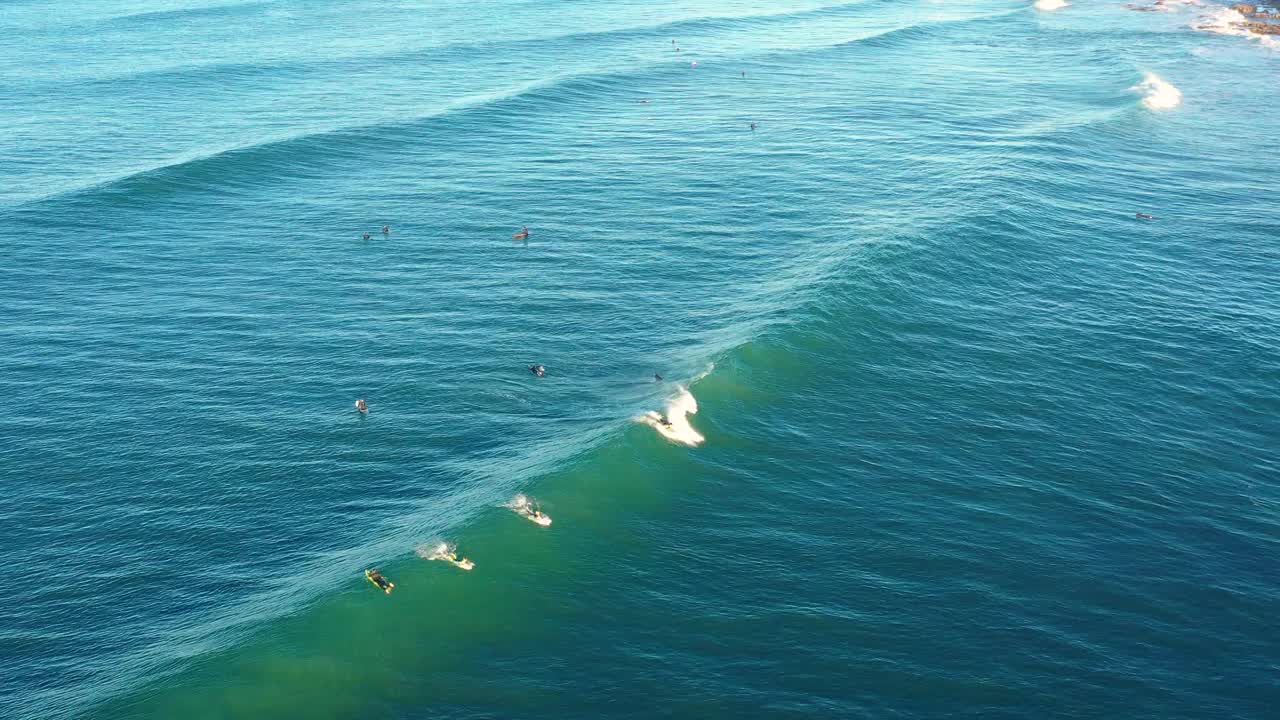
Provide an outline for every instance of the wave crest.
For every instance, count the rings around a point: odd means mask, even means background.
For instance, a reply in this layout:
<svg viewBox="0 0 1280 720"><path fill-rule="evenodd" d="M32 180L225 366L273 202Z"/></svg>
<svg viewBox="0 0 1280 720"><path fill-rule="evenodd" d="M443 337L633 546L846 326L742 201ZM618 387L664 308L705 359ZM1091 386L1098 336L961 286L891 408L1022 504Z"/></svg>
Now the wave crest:
<svg viewBox="0 0 1280 720"><path fill-rule="evenodd" d="M1049 12L1057 10L1071 5L1065 0L1037 0L1034 4L1034 8L1040 11Z"/></svg>
<svg viewBox="0 0 1280 720"><path fill-rule="evenodd" d="M1143 81L1129 89L1145 94L1141 104L1152 110L1168 110L1176 107L1182 102L1182 92L1175 86L1152 72L1145 72Z"/></svg>

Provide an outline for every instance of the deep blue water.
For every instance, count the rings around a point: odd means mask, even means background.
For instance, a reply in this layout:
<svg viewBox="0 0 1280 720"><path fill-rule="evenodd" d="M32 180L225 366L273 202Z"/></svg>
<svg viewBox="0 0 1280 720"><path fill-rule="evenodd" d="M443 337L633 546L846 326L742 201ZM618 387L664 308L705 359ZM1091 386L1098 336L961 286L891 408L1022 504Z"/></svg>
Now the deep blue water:
<svg viewBox="0 0 1280 720"><path fill-rule="evenodd" d="M1004 0L812 2L771 0L402 2L133 0L10 2L0 9L0 293L2 504L0 517L0 716L18 718L705 717L1266 718L1280 702L1280 283L1280 158L1269 145L1280 132L1280 51L1256 40L1194 29L1223 17L1214 5L1138 14L1115 2L1079 2L1051 12ZM519 491L536 496L555 524L541 529L499 506ZM650 409L680 417L697 402L677 443L636 419ZM477 563L468 573L414 554L442 539ZM384 596L360 576L375 565L397 584Z"/></svg>

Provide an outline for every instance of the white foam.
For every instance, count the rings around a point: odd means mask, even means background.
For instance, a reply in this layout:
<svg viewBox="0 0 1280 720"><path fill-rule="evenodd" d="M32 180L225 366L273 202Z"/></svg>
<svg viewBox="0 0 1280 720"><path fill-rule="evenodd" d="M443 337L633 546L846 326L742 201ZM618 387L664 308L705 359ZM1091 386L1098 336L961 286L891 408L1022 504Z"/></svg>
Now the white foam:
<svg viewBox="0 0 1280 720"><path fill-rule="evenodd" d="M454 553L456 547L442 541L436 541L434 542L421 545L415 549L415 553L420 557L427 560L445 560L450 558Z"/></svg>
<svg viewBox="0 0 1280 720"><path fill-rule="evenodd" d="M541 512L538 501L521 493L516 495L508 502L503 505L519 515L541 526L546 527L552 524L551 518L546 514Z"/></svg>
<svg viewBox="0 0 1280 720"><path fill-rule="evenodd" d="M1037 0L1034 4L1034 8L1044 12L1051 12L1071 5L1065 0Z"/></svg>
<svg viewBox="0 0 1280 720"><path fill-rule="evenodd" d="M1271 48L1280 48L1280 44L1277 40L1277 36L1255 34L1240 25L1248 21L1244 15L1233 9L1226 7L1219 7L1198 19L1193 26L1196 30L1211 32L1217 34L1244 37L1258 41L1261 45Z"/></svg>
<svg viewBox="0 0 1280 720"><path fill-rule="evenodd" d="M1143 105L1152 110L1168 110L1176 107L1182 102L1182 92L1175 86L1151 72L1145 72L1143 81L1129 89L1144 93Z"/></svg>
<svg viewBox="0 0 1280 720"><path fill-rule="evenodd" d="M456 557L456 544L439 541L433 541L415 548L415 553L420 557L427 560L445 561L463 570L469 570L474 567L474 563L468 559Z"/></svg>
<svg viewBox="0 0 1280 720"><path fill-rule="evenodd" d="M694 447L701 444L706 438L690 425L689 416L698 413L697 400L687 388L681 386L678 393L666 404L666 415L669 425L662 424L662 414L651 410L635 420L653 427L661 435L671 441Z"/></svg>

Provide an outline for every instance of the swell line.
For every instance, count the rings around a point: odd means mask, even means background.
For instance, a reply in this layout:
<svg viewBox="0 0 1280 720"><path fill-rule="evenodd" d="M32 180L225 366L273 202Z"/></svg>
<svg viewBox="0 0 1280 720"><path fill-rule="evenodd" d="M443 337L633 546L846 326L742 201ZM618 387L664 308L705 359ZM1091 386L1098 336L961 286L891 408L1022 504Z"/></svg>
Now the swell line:
<svg viewBox="0 0 1280 720"><path fill-rule="evenodd" d="M179 79L188 84L195 78L202 81L221 82L227 75L242 76L275 73L303 73L318 70L353 70L393 64L451 60L456 57L469 58L486 51L526 54L561 45L588 47L597 42L635 40L708 31L730 31L740 29L764 28L790 21L842 15L848 10L867 8L883 0L858 0L802 10L740 15L709 15L660 23L603 30L564 33L525 39L503 39L451 42L418 49L387 52L362 52L355 56L264 63L222 62L194 65L180 65L94 78L56 79L51 83L91 86L133 82L139 80L157 81ZM266 2L248 5L270 5Z"/></svg>
<svg viewBox="0 0 1280 720"><path fill-rule="evenodd" d="M16 203L10 207L16 210L30 209L52 202L113 195L123 200L136 191L158 192L195 189L228 190L227 175L215 172L219 167L251 159L253 164L269 163L273 158L288 159L290 167L296 167L298 157L333 158L340 153L345 157L358 152L361 145L404 141L392 136L458 115L488 112L499 118L512 109L510 105L527 103L535 105L542 99L553 105L567 96L614 91L625 80L632 80L653 72L673 73L678 70L669 63L653 62L621 71L598 73L570 73L527 83L505 90L460 98L435 111L371 123L330 127L217 150L98 180ZM829 46L736 53L731 56L757 59L820 52L866 44L908 42L930 36L939 27L1004 17L1007 13L954 20L942 20L887 29ZM327 147L330 153L307 154L300 152L314 146Z"/></svg>

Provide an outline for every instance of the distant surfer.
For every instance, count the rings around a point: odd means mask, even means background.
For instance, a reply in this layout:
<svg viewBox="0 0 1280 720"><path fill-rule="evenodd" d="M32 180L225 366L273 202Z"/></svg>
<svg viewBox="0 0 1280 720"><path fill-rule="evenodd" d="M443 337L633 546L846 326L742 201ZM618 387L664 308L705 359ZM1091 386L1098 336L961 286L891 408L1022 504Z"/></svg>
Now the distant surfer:
<svg viewBox="0 0 1280 720"><path fill-rule="evenodd" d="M1135 217L1139 219L1152 220L1156 219L1152 215L1140 212L1135 213Z"/></svg>
<svg viewBox="0 0 1280 720"><path fill-rule="evenodd" d="M362 238L364 240L369 240L372 238L371 237L370 233L366 232L364 232Z"/></svg>
<svg viewBox="0 0 1280 720"><path fill-rule="evenodd" d="M696 60L691 63L691 68L697 69L698 63Z"/></svg>
<svg viewBox="0 0 1280 720"><path fill-rule="evenodd" d="M663 377L659 374L655 372L654 377L655 382L659 382L663 381Z"/></svg>
<svg viewBox="0 0 1280 720"><path fill-rule="evenodd" d="M545 374L545 367L540 364L529 365L530 372L539 378L543 377Z"/></svg>
<svg viewBox="0 0 1280 720"><path fill-rule="evenodd" d="M523 226L520 232L513 234L513 239L527 239L530 234L527 226Z"/></svg>
<svg viewBox="0 0 1280 720"><path fill-rule="evenodd" d="M741 76L744 80L746 76L745 70L741 72Z"/></svg>
<svg viewBox="0 0 1280 720"><path fill-rule="evenodd" d="M669 430L673 429L672 423L668 416L664 414L660 414L659 419L659 423L664 427Z"/></svg>
<svg viewBox="0 0 1280 720"><path fill-rule="evenodd" d="M637 101L639 102L637 103L643 104L647 104L651 101L648 99L641 99Z"/></svg>
<svg viewBox="0 0 1280 720"><path fill-rule="evenodd" d="M753 122L750 123L750 128L752 132L755 132L757 128L757 123Z"/></svg>
<svg viewBox="0 0 1280 720"><path fill-rule="evenodd" d="M385 593L389 594L394 587L394 584L388 580L381 574L379 570L375 569L366 570L365 573L368 580Z"/></svg>
<svg viewBox="0 0 1280 720"><path fill-rule="evenodd" d="M389 234L390 230L389 225L384 225L381 230L382 234L387 235Z"/></svg>
<svg viewBox="0 0 1280 720"><path fill-rule="evenodd" d="M368 407L366 401L363 399L357 399L355 402L355 407L358 412L362 414L368 414Z"/></svg>

